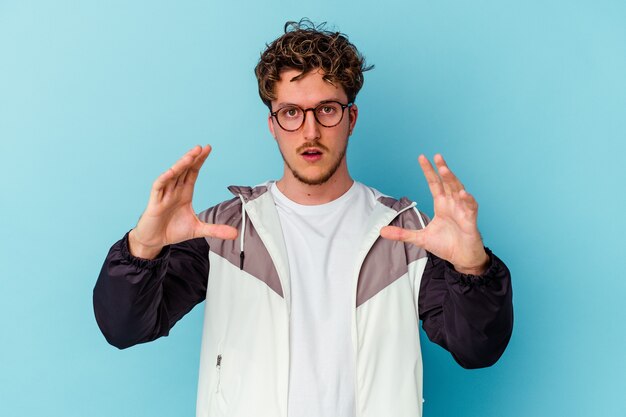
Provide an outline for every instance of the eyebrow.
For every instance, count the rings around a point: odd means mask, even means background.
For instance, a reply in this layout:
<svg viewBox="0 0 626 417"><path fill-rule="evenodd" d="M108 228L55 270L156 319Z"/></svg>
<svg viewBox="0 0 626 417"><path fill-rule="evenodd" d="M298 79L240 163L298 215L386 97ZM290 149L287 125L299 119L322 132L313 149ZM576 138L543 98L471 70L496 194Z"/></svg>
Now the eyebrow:
<svg viewBox="0 0 626 417"><path fill-rule="evenodd" d="M317 104L313 106L316 107L321 104L323 104L329 102L337 102L341 103L341 100L338 98L330 98L321 101L317 103ZM295 106L302 107L302 106L298 104L285 102L282 102L277 105L278 108L280 108L288 106Z"/></svg>

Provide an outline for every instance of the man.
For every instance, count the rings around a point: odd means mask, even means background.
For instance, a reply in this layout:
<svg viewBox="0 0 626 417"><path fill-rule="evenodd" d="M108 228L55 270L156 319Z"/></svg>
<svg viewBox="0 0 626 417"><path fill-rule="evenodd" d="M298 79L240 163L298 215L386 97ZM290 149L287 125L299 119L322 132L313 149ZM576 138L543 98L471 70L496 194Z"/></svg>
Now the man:
<svg viewBox="0 0 626 417"><path fill-rule="evenodd" d="M285 33L266 48L256 68L260 96L269 109L268 124L284 160L283 178L255 187L229 187L235 197L196 215L191 204L195 181L211 147L194 147L154 182L148 204L136 227L110 249L94 291L95 314L101 330L111 344L123 348L167 335L172 326L197 304L206 299L197 406L197 416L333 416L420 416L422 412L422 367L418 326L420 318L429 339L449 350L461 365L468 368L490 366L502 355L512 331L511 277L505 265L483 245L476 223L478 205L438 154L434 159L437 171L423 155L418 158L434 199L434 217L430 224L408 199L395 200L351 179L345 158L348 141L359 117L355 98L363 83L364 59L346 37L303 22L286 24Z"/></svg>

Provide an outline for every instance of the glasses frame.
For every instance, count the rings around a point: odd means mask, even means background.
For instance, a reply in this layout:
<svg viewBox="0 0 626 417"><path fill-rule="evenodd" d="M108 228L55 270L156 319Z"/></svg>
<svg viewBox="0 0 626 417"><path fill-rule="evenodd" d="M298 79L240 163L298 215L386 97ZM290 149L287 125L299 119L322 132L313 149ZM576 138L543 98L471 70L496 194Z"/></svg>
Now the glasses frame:
<svg viewBox="0 0 626 417"><path fill-rule="evenodd" d="M297 131L302 128L306 120L307 113L312 110L314 118L319 125L327 128L331 128L336 126L342 122L346 108L350 108L354 103L350 102L346 104L334 100L330 100L321 102L315 107L308 108L304 109L297 105L291 105L282 107L274 112L270 112L270 115L274 118L281 129L288 132L293 132ZM295 129L287 129L282 126L277 116L279 111L288 107L295 107L299 109L303 112L303 118L301 124ZM338 104L341 108L341 116L339 120L336 124L329 126L322 123L319 121L316 111L319 107L331 103Z"/></svg>

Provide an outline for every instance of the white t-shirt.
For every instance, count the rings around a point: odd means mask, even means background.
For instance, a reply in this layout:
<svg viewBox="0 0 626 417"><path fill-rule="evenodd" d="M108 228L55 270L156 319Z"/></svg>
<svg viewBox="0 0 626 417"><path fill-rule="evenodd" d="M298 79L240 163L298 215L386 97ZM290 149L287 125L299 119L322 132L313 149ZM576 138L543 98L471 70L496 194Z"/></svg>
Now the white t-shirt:
<svg viewBox="0 0 626 417"><path fill-rule="evenodd" d="M351 317L353 306L356 255L365 232L364 225L371 214L376 202L373 192L362 184L355 181L347 192L335 200L321 205L302 205L289 200L273 182L269 186L277 207L286 245L289 262L291 281L290 349L291 353L289 387L288 417L355 417L355 391L354 358L351 336Z"/></svg>

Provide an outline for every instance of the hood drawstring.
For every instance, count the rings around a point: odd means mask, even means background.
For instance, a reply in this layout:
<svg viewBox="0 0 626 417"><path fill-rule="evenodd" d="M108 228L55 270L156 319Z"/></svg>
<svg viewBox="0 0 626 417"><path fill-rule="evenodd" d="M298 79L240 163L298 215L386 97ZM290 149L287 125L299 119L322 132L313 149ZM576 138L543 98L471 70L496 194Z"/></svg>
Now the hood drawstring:
<svg viewBox="0 0 626 417"><path fill-rule="evenodd" d="M426 226L422 217L422 215L418 208L416 207L417 205L414 201L411 206L416 212L422 229L425 229Z"/></svg>
<svg viewBox="0 0 626 417"><path fill-rule="evenodd" d="M245 202L242 195L240 194L239 196L242 202L242 219L240 237L240 270L243 270L244 264L245 255L244 252L244 239L246 219L246 214L244 206Z"/></svg>

